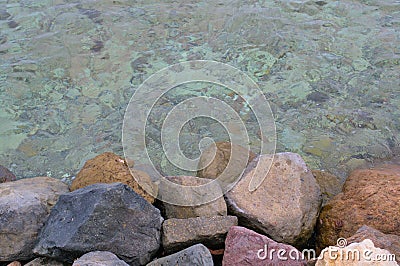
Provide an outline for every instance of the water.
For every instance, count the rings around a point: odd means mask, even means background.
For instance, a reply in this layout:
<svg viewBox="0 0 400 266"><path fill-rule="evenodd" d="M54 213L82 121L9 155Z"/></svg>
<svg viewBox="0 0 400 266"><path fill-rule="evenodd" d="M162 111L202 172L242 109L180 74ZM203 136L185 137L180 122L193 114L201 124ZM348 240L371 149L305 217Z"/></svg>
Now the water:
<svg viewBox="0 0 400 266"><path fill-rule="evenodd" d="M275 117L278 136L277 151L293 151L301 154L311 168L327 170L343 177L352 169L373 164L379 160L391 159L399 154L400 58L400 1L293 1L184 1L68 1L0 0L0 164L10 168L19 178L45 175L67 179L75 175L85 161L105 151L113 151L122 155L121 134L124 111L134 91L150 75L171 64L196 59L206 59L227 63L247 73L260 87L269 101ZM186 89L178 88L165 101L161 101L155 112L167 113L185 94ZM182 147L187 147L190 158L191 143L208 134L201 131L205 124L200 119L196 125L184 129L196 137L186 141L183 137ZM232 103L233 96L220 89L220 98ZM257 135L255 128L251 135L255 140ZM251 127L251 116L246 120ZM161 164L164 159L158 158L157 163Z"/></svg>

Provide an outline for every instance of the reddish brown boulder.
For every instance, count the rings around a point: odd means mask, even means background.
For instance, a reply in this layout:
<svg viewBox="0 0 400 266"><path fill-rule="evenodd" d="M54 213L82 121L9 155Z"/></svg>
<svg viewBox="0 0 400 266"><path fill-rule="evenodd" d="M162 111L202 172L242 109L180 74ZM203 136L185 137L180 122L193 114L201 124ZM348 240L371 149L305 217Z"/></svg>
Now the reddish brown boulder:
<svg viewBox="0 0 400 266"><path fill-rule="evenodd" d="M224 171L228 164L231 154L231 142L217 142L215 146L216 146L216 152L214 158L213 148L212 146L208 147L202 154L199 161L199 165L198 169L200 169L197 174L198 177L204 178L215 179ZM252 161L256 156L253 152L246 149L238 145L234 145L236 151L243 154L244 156L248 157L248 162ZM212 162L208 166L204 167L210 160ZM246 156L246 152L248 155Z"/></svg>
<svg viewBox="0 0 400 266"><path fill-rule="evenodd" d="M233 226L229 231L225 243L225 249L222 266L233 266L252 265L256 266L275 265L308 265L302 253L292 246L276 242L266 236L262 235L243 227Z"/></svg>
<svg viewBox="0 0 400 266"><path fill-rule="evenodd" d="M8 169L5 167L1 165L0 166L0 183L8 182L17 180L16 179L16 176Z"/></svg>
<svg viewBox="0 0 400 266"><path fill-rule="evenodd" d="M97 183L110 183L121 182L131 187L136 192L152 204L155 199L152 195L157 195L157 188L152 182L150 177L144 172L135 169L131 169L135 177L133 177L127 163L122 158L115 154L110 152L106 152L86 162L84 166L73 181L70 187L71 191L72 191ZM135 181L139 179L140 185ZM152 191L151 195L146 191Z"/></svg>
<svg viewBox="0 0 400 266"><path fill-rule="evenodd" d="M343 192L334 197L322 210L317 223L317 247L320 250L328 246L334 246L339 237L348 238L356 233L361 226L366 225L374 228L386 234L391 234L400 235L400 165L388 165L383 168L356 170L352 172L346 181L343 188Z"/></svg>
<svg viewBox="0 0 400 266"><path fill-rule="evenodd" d="M366 239L371 239L375 246L376 247L387 250L392 254L395 254L397 262L400 263L400 236L392 234L385 234L371 227L364 225L356 232L357 233L346 240L350 245L350 243L361 242Z"/></svg>

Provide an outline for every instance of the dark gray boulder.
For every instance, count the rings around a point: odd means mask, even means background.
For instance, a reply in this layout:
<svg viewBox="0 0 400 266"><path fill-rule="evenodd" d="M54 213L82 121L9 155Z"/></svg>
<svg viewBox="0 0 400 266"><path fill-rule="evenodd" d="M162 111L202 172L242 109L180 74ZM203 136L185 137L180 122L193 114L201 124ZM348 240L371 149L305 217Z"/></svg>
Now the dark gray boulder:
<svg viewBox="0 0 400 266"><path fill-rule="evenodd" d="M204 245L200 244L196 244L179 252L173 254L165 257L160 258L151 262L146 266L177 266L175 265L184 266L214 266L212 256L210 252Z"/></svg>
<svg viewBox="0 0 400 266"><path fill-rule="evenodd" d="M163 219L157 209L136 193L128 186L121 183L113 183L111 184L94 184L61 196L52 210L48 219L40 234L39 239L34 251L37 254L72 263L77 258L86 253L93 251L110 251L131 265L143 265L149 262L160 246L160 232Z"/></svg>

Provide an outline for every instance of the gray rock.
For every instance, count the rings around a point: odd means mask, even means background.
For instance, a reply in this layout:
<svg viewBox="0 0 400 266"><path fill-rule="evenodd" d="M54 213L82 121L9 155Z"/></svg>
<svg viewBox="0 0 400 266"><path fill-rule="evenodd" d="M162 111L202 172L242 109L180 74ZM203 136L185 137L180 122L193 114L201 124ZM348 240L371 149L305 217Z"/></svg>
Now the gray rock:
<svg viewBox="0 0 400 266"><path fill-rule="evenodd" d="M27 260L34 257L33 250L37 236L48 216L52 208L61 194L69 192L68 186L57 179L46 177L34 177L0 184L0 261Z"/></svg>
<svg viewBox="0 0 400 266"><path fill-rule="evenodd" d="M119 259L116 255L110 252L106 251L95 251L82 255L79 259L75 260L72 266L128 266L130 265L124 262L124 261Z"/></svg>
<svg viewBox="0 0 400 266"><path fill-rule="evenodd" d="M294 245L299 247L305 244L307 240L311 237L321 205L322 199L319 187L312 173L307 167L300 155L293 153L286 152L273 155L262 155L258 157L250 163L240 181L236 184L234 188L226 194L228 208L234 215L238 216L239 224L263 233L269 236L275 241ZM254 178L260 181L260 185L255 191L249 191L250 180Z"/></svg>
<svg viewBox="0 0 400 266"><path fill-rule="evenodd" d="M159 194L161 201L162 199L166 218L175 218L184 219L194 217L211 217L219 215L227 215L227 207L223 197L222 196L223 194L218 182L211 183L209 190L199 191L188 189L186 193L182 190L178 193L167 186L165 182L159 184ZM201 178L190 176L171 176L165 178L172 183L178 184L187 187L185 188L191 187L196 188L213 181L212 179ZM179 202L184 202L185 204L191 206L181 206L168 203L172 201ZM218 198L210 202L206 200L211 195L220 195ZM208 202L203 204L198 204L199 202L203 202ZM208 191L211 194L207 195Z"/></svg>
<svg viewBox="0 0 400 266"><path fill-rule="evenodd" d="M160 258L151 262L146 266L177 266L175 265L184 266L214 266L210 251L202 244L197 244L181 251L165 257Z"/></svg>
<svg viewBox="0 0 400 266"><path fill-rule="evenodd" d="M175 252L192 245L200 243L212 249L219 249L223 248L226 235L231 227L237 225L237 217L233 216L217 216L213 217L200 217L184 219L169 219L163 222L162 239L162 243L164 250L168 253Z"/></svg>
<svg viewBox="0 0 400 266"><path fill-rule="evenodd" d="M39 240L34 250L37 254L58 259L64 261L70 262L82 255L91 251L109 251L115 254L131 265L142 265L147 263L160 247L160 230L163 219L158 210L126 185L120 183L102 184L91 185L61 196L50 214L49 218L39 236Z"/></svg>

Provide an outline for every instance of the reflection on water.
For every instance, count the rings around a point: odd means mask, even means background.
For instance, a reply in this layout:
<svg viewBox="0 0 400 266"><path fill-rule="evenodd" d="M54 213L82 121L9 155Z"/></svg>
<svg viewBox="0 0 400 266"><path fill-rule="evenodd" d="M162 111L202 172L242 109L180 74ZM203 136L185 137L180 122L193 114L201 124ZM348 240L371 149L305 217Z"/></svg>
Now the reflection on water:
<svg viewBox="0 0 400 266"><path fill-rule="evenodd" d="M138 1L0 0L0 164L8 167L20 177L49 175L59 178L73 176L86 160L105 151L113 151L122 155L121 132L124 110L135 89L147 77L170 64L195 59L208 59L227 63L244 71L259 85L269 100L275 116L278 135L278 151L292 151L300 153L312 168L326 169L343 177L348 170L384 158L389 158L399 153L400 59L400 2L391 0L299 1L228 1ZM157 110L168 110L169 106L185 95L185 90L176 88L169 100L162 102ZM234 96L221 91L224 97Z"/></svg>

